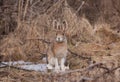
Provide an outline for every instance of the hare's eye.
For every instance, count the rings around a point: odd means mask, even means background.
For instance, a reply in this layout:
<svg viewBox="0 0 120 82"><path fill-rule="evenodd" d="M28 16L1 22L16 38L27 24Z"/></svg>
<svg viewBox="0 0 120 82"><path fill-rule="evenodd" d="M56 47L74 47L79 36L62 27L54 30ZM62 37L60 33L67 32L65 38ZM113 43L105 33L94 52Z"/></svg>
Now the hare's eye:
<svg viewBox="0 0 120 82"><path fill-rule="evenodd" d="M62 34L65 35L65 33Z"/></svg>

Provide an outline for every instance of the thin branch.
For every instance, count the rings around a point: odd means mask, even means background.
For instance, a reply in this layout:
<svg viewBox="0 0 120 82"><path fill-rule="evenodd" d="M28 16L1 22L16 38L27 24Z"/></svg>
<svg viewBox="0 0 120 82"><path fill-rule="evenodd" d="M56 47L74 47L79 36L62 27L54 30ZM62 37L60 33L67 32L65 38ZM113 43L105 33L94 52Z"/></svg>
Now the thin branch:
<svg viewBox="0 0 120 82"><path fill-rule="evenodd" d="M101 66L98 68L101 68L107 71L111 70L110 69L106 67Z"/></svg>
<svg viewBox="0 0 120 82"><path fill-rule="evenodd" d="M94 81L95 80L99 78L104 76L105 74L110 73L120 68L120 66L116 67L108 71L106 71L98 76L96 74L96 77L94 77ZM107 69L109 69L108 67Z"/></svg>
<svg viewBox="0 0 120 82"><path fill-rule="evenodd" d="M94 68L100 66L104 64L100 63L96 63L94 64L93 64L84 69L80 69L72 70L63 72L62 71L60 75L72 73L77 72L89 71Z"/></svg>
<svg viewBox="0 0 120 82"><path fill-rule="evenodd" d="M95 68L96 67L100 67L104 64L102 63L94 63L96 64L92 64L85 69L87 70L91 70Z"/></svg>
<svg viewBox="0 0 120 82"><path fill-rule="evenodd" d="M99 78L104 76L105 74L110 73L120 68L120 66L117 67L112 69L108 71L106 71L98 76L94 77L95 78L85 77L81 77L80 82L91 81L97 80ZM109 68L104 68L107 69ZM100 66L100 68L101 68L101 67Z"/></svg>
<svg viewBox="0 0 120 82"><path fill-rule="evenodd" d="M76 14L79 12L85 3L85 1L82 1L82 4L80 5L75 13Z"/></svg>
<svg viewBox="0 0 120 82"><path fill-rule="evenodd" d="M114 71L120 68L120 66L114 68L110 71Z"/></svg>

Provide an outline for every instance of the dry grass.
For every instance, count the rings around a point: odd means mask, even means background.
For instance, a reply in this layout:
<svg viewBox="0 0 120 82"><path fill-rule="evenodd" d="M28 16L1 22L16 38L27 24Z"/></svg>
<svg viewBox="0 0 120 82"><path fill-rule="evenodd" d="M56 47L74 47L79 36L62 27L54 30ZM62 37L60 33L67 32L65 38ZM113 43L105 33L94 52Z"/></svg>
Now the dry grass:
<svg viewBox="0 0 120 82"><path fill-rule="evenodd" d="M75 12L66 2L64 6L64 0L61 0L53 4L45 13L39 14L39 11L36 10L36 12L34 11L35 5L36 2L36 4L40 2L39 0L35 2L34 3L31 7L29 4L30 0L26 0L26 4L23 4L23 0L19 0L18 9L18 16L16 19L18 25L14 32L10 33L0 41L0 53L3 57L2 61L7 61L22 60L36 62L41 62L41 58L45 56L44 55L39 53L46 53L46 52L48 45L45 43L37 39L44 39L48 41L51 41L54 37L55 32L52 26L52 23L54 19L61 20L66 20L68 23L68 27L67 31L66 31L69 42L68 47L69 45L69 50L70 49L78 55L69 54L68 57L68 63L70 64L70 68L75 70L76 69L86 68L89 64L89 62L93 61L96 62L101 62L105 64L107 68L113 68L119 66L120 66L120 50L119 52L120 46L120 38L119 34L118 34L109 28L110 27L108 24L102 23L98 23L96 24L94 30L93 27L85 17L78 17ZM105 70L98 68L94 68L92 71L88 72L75 72L68 74L61 75L57 74L43 74L39 72L31 71L31 72L10 68L12 69L6 68L0 68L0 81L3 82L62 82L84 82L82 77L88 77L92 78L93 77L97 77L95 76L101 74L106 71ZM120 76L119 69L113 72L103 75L99 78L87 82L119 82L120 80L118 77ZM84 58L84 57L88 57L89 58ZM91 60L88 59L91 58Z"/></svg>
<svg viewBox="0 0 120 82"><path fill-rule="evenodd" d="M35 11L32 11L31 7L28 7L28 1L30 0L27 0L27 1L24 7L23 6L22 1L19 2L18 11L18 21L17 19L18 26L13 33L10 34L5 38L1 40L1 49L2 55L9 55L10 52L12 56L13 55L19 55L15 60L19 59L23 59L22 58L18 58L23 56L23 58L28 59L28 55L32 55L37 54L39 55L40 52L45 53L46 49L45 51L47 45L42 43L41 41L37 40L38 39L52 40L53 37L54 39L54 34L55 32L52 25L52 21L54 20L56 16L53 15L57 14L58 16L61 15L58 19L65 20L68 22L68 28L66 32L67 32L68 39L70 40L70 45L71 43L75 45L78 42L92 42L93 40L93 36L91 32L92 31L92 27L88 21L84 18L78 19L74 12L73 13L71 8L64 7L61 13L58 14L57 11L60 9L62 9L63 1L62 1L55 3L55 5L48 10L49 12L49 14L46 14L46 13L38 15L34 18L33 19L34 15L29 14ZM53 10L54 6L58 6L55 9L54 8ZM56 13L52 14L51 13L55 12L56 10ZM24 17L29 16L26 18ZM18 53L13 53L16 52ZM58 4L60 5L57 5Z"/></svg>
<svg viewBox="0 0 120 82"><path fill-rule="evenodd" d="M60 81L65 82L85 82L83 81L90 82L119 82L120 78L119 80L119 69L115 70L117 68L113 69L115 68L111 68L109 72L107 67L106 69L106 66L102 66L104 67L99 68L101 67L97 67L89 68L90 69L85 71L83 70L75 70L57 74L55 73L44 73L32 71L28 71L20 70L12 68L3 68L5 69L1 68L0 71L0 79L1 77L0 81L5 82L62 82Z"/></svg>

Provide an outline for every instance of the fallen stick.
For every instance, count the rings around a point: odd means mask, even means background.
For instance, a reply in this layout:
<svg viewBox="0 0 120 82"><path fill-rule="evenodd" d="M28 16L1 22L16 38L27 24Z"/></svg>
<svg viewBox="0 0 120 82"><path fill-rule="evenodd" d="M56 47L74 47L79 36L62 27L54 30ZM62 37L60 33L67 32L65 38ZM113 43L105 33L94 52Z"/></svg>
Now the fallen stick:
<svg viewBox="0 0 120 82"><path fill-rule="evenodd" d="M20 70L29 71L30 72L34 70L29 70L18 67L11 65L5 64L1 62L0 64L4 65L5 66L1 67L0 68L4 68L8 67Z"/></svg>
<svg viewBox="0 0 120 82"><path fill-rule="evenodd" d="M60 75L71 73L78 72L89 71L96 67L103 65L102 63L97 63L93 64L84 69L79 69L73 70L62 72L61 71Z"/></svg>

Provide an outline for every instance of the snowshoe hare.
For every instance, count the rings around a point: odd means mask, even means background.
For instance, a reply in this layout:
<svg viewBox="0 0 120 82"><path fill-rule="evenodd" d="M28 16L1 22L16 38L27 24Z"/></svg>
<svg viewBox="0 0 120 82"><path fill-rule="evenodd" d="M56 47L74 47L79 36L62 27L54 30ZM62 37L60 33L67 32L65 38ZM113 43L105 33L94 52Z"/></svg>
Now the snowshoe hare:
<svg viewBox="0 0 120 82"><path fill-rule="evenodd" d="M61 22L63 23L57 22L55 19L53 22L53 26L55 30L56 28L56 35L53 41L50 45L47 53L48 57L48 61L47 68L49 69L53 69L55 72L64 71L67 69L69 69L69 67L67 66L65 66L66 58L68 50L66 49L68 49L67 46L67 40L66 36L65 31L67 27L67 25L66 21Z"/></svg>

